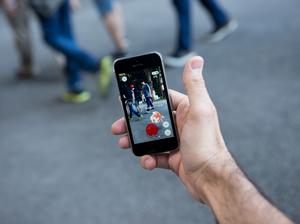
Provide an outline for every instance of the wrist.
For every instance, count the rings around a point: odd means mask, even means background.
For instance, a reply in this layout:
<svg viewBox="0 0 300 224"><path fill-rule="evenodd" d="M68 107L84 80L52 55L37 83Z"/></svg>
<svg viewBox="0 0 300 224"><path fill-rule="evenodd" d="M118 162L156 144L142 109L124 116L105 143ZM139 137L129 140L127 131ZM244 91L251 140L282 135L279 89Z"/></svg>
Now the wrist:
<svg viewBox="0 0 300 224"><path fill-rule="evenodd" d="M198 175L197 188L198 197L210 207L219 221L223 223L243 223L247 222L251 219L251 223L274 223L279 220L280 223L293 223L279 211L259 193L255 187L245 176L228 151L227 152L223 152L215 156L201 171ZM266 216L267 212L271 215Z"/></svg>
<svg viewBox="0 0 300 224"><path fill-rule="evenodd" d="M230 153L227 149L226 149L216 154L209 160L204 165L201 170L198 171L195 175L195 180L196 187L199 197L203 201L207 204L211 204L212 197L216 194L216 191L226 183L231 181L231 178L239 176L240 177L244 177L241 170L237 165Z"/></svg>

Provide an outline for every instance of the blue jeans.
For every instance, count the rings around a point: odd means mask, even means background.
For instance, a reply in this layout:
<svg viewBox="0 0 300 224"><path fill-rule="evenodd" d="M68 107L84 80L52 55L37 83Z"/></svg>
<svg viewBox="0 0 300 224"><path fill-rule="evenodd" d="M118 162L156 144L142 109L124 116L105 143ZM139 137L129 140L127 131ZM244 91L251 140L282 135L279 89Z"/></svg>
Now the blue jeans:
<svg viewBox="0 0 300 224"><path fill-rule="evenodd" d="M192 39L191 35L192 31L191 26L191 1L189 0L173 0L173 3L177 12L179 28L178 29L178 35L177 50L190 50L192 47ZM217 3L217 0L199 0L204 7L206 8L213 20L215 24L215 27L219 27L225 24L229 21L229 17L222 7Z"/></svg>
<svg viewBox="0 0 300 224"><path fill-rule="evenodd" d="M95 3L98 10L103 17L107 15L109 13L113 11L113 8L114 0L94 0L94 4Z"/></svg>
<svg viewBox="0 0 300 224"><path fill-rule="evenodd" d="M69 91L82 91L80 69L92 72L98 71L99 67L99 61L93 56L81 49L78 45L75 39L73 32L71 21L71 14L70 10L69 1L65 0L58 10L52 15L48 17L43 17L42 15L38 15L38 16L43 32L44 39L48 45L64 55L66 58L66 66L67 84Z"/></svg>
<svg viewBox="0 0 300 224"><path fill-rule="evenodd" d="M134 104L132 102L128 102L129 112L130 112L129 116L131 119L133 114L137 116L138 117L140 117L141 116L139 112L134 108Z"/></svg>

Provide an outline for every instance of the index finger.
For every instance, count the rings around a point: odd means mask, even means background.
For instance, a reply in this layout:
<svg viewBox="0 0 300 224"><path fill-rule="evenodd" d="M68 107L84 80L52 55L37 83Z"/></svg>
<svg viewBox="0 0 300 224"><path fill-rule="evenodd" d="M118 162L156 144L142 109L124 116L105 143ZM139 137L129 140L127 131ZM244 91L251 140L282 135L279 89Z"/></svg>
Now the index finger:
<svg viewBox="0 0 300 224"><path fill-rule="evenodd" d="M173 107L174 110L177 110L177 108L180 103L181 101L182 103L182 101L187 99L187 96L186 95L174 90L170 89L169 88L169 92Z"/></svg>
<svg viewBox="0 0 300 224"><path fill-rule="evenodd" d="M111 127L111 130L114 135L122 135L126 133L127 131L126 122L124 117L121 118L113 123Z"/></svg>

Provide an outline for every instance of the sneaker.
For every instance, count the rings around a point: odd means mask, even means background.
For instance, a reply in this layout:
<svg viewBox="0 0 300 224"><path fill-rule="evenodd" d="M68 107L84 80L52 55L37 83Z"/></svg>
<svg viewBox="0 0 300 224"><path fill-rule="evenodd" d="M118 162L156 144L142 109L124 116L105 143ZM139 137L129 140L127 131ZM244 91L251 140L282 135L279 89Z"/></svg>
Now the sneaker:
<svg viewBox="0 0 300 224"><path fill-rule="evenodd" d="M112 57L110 56L107 56L103 57L100 63L100 69L98 81L99 86L99 90L102 95L105 96L108 94L109 87L111 83L113 74L113 64Z"/></svg>
<svg viewBox="0 0 300 224"><path fill-rule="evenodd" d="M91 97L89 92L85 91L83 91L78 93L72 92L67 92L63 94L62 99L64 102L73 103L79 104L84 103L90 100Z"/></svg>
<svg viewBox="0 0 300 224"><path fill-rule="evenodd" d="M58 65L59 66L62 68L66 68L65 67L67 63L67 60L65 56L61 53L56 51L54 51L53 54L54 59Z"/></svg>
<svg viewBox="0 0 300 224"><path fill-rule="evenodd" d="M207 39L207 42L214 43L218 42L222 40L233 32L238 28L238 24L237 21L233 20L231 20L222 26L218 27L210 33L206 39Z"/></svg>
<svg viewBox="0 0 300 224"><path fill-rule="evenodd" d="M117 59L126 57L127 53L128 55L127 51L123 50L119 50L112 53L112 59L115 60Z"/></svg>
<svg viewBox="0 0 300 224"><path fill-rule="evenodd" d="M186 63L190 59L194 56L196 56L196 53L192 51L186 50L178 50L173 54L169 56L166 56L164 61L166 66L173 67L183 67Z"/></svg>

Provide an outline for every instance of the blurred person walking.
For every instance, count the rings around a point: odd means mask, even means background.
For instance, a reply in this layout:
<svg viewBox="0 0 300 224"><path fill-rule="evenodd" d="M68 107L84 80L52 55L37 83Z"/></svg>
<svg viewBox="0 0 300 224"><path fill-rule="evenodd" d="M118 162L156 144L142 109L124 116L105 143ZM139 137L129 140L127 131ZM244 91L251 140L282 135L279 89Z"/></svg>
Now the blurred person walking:
<svg viewBox="0 0 300 224"><path fill-rule="evenodd" d="M142 102L142 93L140 89L138 88L138 84L136 87L133 86L134 95L135 99L135 104L137 108L137 109L141 114L142 112L142 110L140 106L140 102Z"/></svg>
<svg viewBox="0 0 300 224"><path fill-rule="evenodd" d="M110 36L116 47L116 50L112 55L115 59L123 57L125 57L127 53L127 50L128 46L127 41L125 37L124 26L123 21L122 10L121 6L119 2L115 0L94 0L94 2L100 14L108 32Z"/></svg>
<svg viewBox="0 0 300 224"><path fill-rule="evenodd" d="M197 54L192 50L192 39L191 16L191 4L192 4L190 0L172 0L177 14L178 24L178 34L176 48L174 52L170 55L165 58L166 65L173 67L181 67L192 57ZM230 17L230 16L220 5L217 0L198 0L204 7L208 12L214 24L213 30L208 34L207 39L210 43L215 43L220 41L237 29L238 25L236 21Z"/></svg>
<svg viewBox="0 0 300 224"><path fill-rule="evenodd" d="M136 100L134 90L134 86L132 83L129 88L125 83L123 86L122 85L124 95L122 96L124 99L128 107L129 113L129 119L132 119L134 114L139 120L144 118L143 117L141 114L141 113L136 105Z"/></svg>
<svg viewBox="0 0 300 224"><path fill-rule="evenodd" d="M100 90L103 95L107 94L109 85L112 77L112 60L110 56L106 56L99 60L89 53L80 48L74 36L71 18L70 0L28 0L32 7L36 13L42 29L45 42L51 47L63 54L66 58L66 64L65 68L66 76L67 90L63 95L62 99L67 102L76 103L82 103L87 101L91 98L89 92L85 91L82 85L80 70L84 70L95 74L99 72L99 84Z"/></svg>
<svg viewBox="0 0 300 224"><path fill-rule="evenodd" d="M0 2L2 5L7 19L13 32L15 43L16 48L18 52L20 64L18 69L15 76L19 79L29 79L33 77L33 52L32 47L31 36L29 26L29 9L27 0L0 0Z"/></svg>
<svg viewBox="0 0 300 224"><path fill-rule="evenodd" d="M150 86L148 85L150 84L148 84L143 81L142 84L142 91L144 96L146 100L147 108L147 112L149 112L149 111L154 109L154 107L152 97L152 91Z"/></svg>

